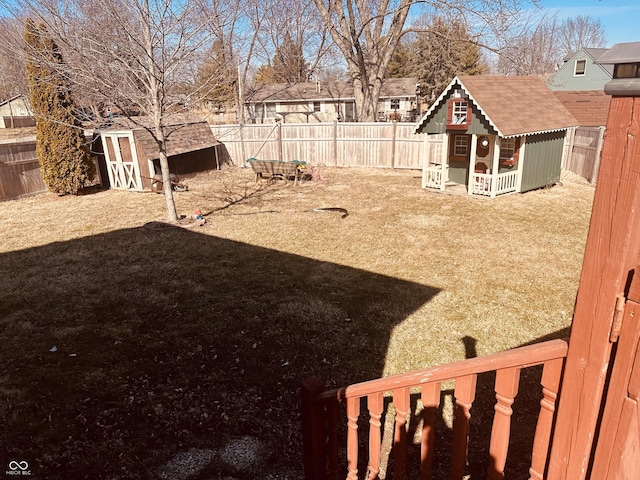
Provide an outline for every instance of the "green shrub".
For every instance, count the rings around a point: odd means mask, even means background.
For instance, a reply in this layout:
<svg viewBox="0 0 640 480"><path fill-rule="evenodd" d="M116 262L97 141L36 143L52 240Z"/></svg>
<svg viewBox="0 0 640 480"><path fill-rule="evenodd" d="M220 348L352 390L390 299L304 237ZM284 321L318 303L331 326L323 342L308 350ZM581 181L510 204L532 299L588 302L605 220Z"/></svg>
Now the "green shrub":
<svg viewBox="0 0 640 480"><path fill-rule="evenodd" d="M84 130L74 114L75 108L68 83L65 77L65 65L60 50L54 41L50 38L44 25L37 26L28 18L25 28L25 39L28 59L26 68L32 106L36 119L36 149L43 178L50 191L59 194L76 194L89 181L93 179L95 171L84 136Z"/></svg>

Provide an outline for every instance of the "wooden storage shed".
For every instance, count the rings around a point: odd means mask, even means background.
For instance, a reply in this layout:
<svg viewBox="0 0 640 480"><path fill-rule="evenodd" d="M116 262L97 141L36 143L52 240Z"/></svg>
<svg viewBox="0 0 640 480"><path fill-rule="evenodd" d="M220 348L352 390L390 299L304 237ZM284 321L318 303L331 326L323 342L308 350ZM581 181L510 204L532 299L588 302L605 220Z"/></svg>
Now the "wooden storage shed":
<svg viewBox="0 0 640 480"><path fill-rule="evenodd" d="M147 117L137 117L132 119L120 118L115 119L112 125L100 131L101 140L108 177L111 188L141 191L151 189L153 176L161 172L157 145L150 132L151 120ZM170 172L182 177L199 172L220 168L220 153L217 147L221 145L214 137L208 123L186 115L173 115L166 124L167 152L169 156Z"/></svg>
<svg viewBox="0 0 640 480"><path fill-rule="evenodd" d="M29 101L27 96L20 94L4 101L0 102L0 128L13 128L32 127L36 124L34 115Z"/></svg>
<svg viewBox="0 0 640 480"><path fill-rule="evenodd" d="M431 154L438 149L426 148L427 155L423 162L423 187L444 190L449 186L462 185L466 187L468 194L493 197L503 194L527 191L554 184L560 177L566 130L577 125L577 121L542 81L533 77L479 76L456 76L417 124L416 132L425 134L427 144L433 138L443 139L439 153Z"/></svg>

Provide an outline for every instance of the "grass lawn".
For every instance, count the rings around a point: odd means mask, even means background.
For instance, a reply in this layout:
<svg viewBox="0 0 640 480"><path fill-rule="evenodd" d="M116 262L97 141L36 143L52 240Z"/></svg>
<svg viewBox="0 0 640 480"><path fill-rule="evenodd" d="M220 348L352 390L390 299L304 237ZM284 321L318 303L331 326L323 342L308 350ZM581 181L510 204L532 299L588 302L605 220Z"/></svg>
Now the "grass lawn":
<svg viewBox="0 0 640 480"><path fill-rule="evenodd" d="M367 169L323 169L321 179L296 186L254 182L250 170L230 169L200 175L188 181L189 191L175 194L179 214L190 214L200 207L208 222L202 228L186 229L165 225L165 204L162 195L111 190L73 197L46 194L0 203L0 421L0 465L4 468L12 460L28 460L35 478L151 478L168 458L191 447L214 448L237 435L256 435L274 447L270 468L302 470L299 419L299 381L314 374L333 387L465 358L472 344L477 355L500 351L548 337L568 335L595 187L571 176L554 188L487 200L433 193L420 188L420 172ZM345 208L349 216L336 211L315 211L325 207Z"/></svg>

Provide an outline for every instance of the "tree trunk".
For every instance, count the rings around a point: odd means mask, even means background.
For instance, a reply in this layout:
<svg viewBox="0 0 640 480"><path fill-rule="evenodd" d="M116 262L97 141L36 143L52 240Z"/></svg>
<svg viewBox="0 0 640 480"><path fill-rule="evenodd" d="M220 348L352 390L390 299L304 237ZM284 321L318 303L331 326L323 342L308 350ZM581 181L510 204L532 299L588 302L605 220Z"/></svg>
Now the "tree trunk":
<svg viewBox="0 0 640 480"><path fill-rule="evenodd" d="M356 114L359 122L375 121L380 91L387 67L403 33L403 28L413 0L401 0L395 8L391 9L389 2L383 1L371 4L350 0L333 1L326 3L322 0L313 0L333 40L344 56L353 82Z"/></svg>

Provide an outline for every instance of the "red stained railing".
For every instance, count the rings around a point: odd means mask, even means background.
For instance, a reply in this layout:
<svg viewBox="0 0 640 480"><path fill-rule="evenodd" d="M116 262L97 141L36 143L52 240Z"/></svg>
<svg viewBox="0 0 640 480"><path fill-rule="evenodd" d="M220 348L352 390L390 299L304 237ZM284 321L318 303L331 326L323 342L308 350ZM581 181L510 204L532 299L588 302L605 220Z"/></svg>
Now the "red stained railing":
<svg viewBox="0 0 640 480"><path fill-rule="evenodd" d="M532 480L542 480L546 468L556 403L567 347L565 340L553 340L503 352L351 385L345 388L325 391L323 383L315 378L304 380L302 387L302 412L304 447L305 480L332 480L340 478L376 480L380 472L383 433L381 420L386 396L392 397L395 413L392 447L394 471L393 478L404 479L406 467L407 437L407 414L410 409L410 391L419 389L422 406L422 427L420 443L420 480L430 480L432 476L436 436L435 429L441 394L441 382L455 379L453 436L450 478L456 480L463 478L467 456L471 408L475 399L477 376L483 373L496 372L495 387L496 402L490 441L488 479L503 479L511 430L512 405L518 392L521 369L543 365L541 384L542 397L533 444L532 461L529 473ZM341 468L339 432L340 403L345 403L346 421L346 472ZM360 448L358 444L361 406L365 401L369 420L368 448ZM359 455L367 455L367 472L358 472Z"/></svg>

